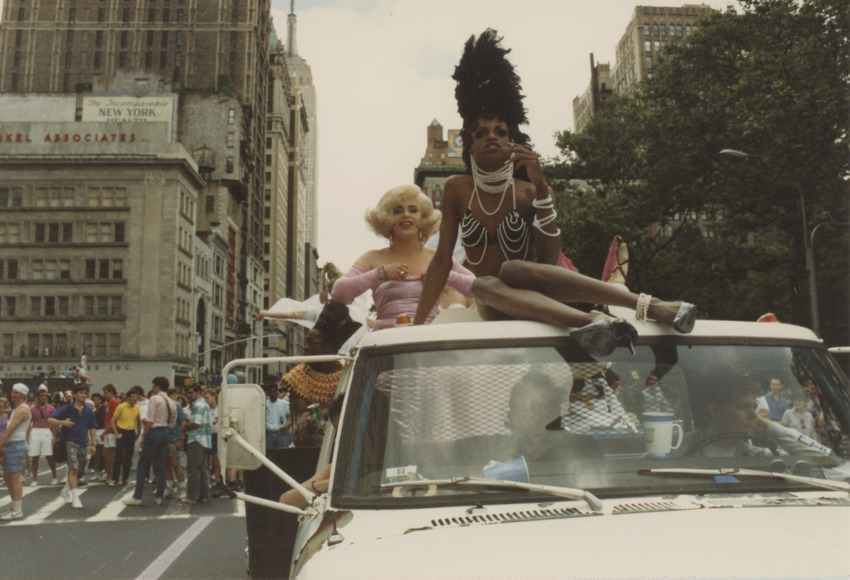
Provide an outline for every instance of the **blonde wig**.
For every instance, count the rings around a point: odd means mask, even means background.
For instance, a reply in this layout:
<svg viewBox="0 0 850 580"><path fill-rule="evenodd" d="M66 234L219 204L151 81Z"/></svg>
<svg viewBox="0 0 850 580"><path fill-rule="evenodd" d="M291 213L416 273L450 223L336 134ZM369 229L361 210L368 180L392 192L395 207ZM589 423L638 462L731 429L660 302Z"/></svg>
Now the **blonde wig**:
<svg viewBox="0 0 850 580"><path fill-rule="evenodd" d="M393 210L405 201L414 200L419 208L421 219L420 240L422 244L438 231L441 218L441 212L434 209L431 200L415 185L402 185L394 188L386 192L382 197L375 208L367 211L365 218L372 230L378 235L391 239L391 227L394 215Z"/></svg>

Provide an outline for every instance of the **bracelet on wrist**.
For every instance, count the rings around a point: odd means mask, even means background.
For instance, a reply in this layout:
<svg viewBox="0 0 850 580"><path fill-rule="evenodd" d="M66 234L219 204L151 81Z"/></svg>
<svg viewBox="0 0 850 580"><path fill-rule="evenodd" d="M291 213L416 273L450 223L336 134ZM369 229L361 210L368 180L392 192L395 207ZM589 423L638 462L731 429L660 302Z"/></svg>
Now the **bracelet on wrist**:
<svg viewBox="0 0 850 580"><path fill-rule="evenodd" d="M547 196L547 197L543 199L539 199L535 198L532 202L532 206L538 209L543 209L554 208L554 202L551 197Z"/></svg>

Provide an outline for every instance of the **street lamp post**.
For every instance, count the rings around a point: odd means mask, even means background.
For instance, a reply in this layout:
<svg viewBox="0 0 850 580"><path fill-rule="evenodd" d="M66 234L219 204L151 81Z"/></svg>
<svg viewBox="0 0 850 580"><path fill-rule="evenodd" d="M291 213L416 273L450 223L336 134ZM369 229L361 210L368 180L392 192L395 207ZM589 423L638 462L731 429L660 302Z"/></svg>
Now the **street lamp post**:
<svg viewBox="0 0 850 580"><path fill-rule="evenodd" d="M798 184L794 184L799 194L805 262L808 273L809 293L809 299L812 330L818 336L820 336L819 313L818 297L814 255L812 243L814 233L814 229L810 237L808 230L808 225L805 201L802 187ZM730 157L742 159L751 158L763 158L763 156L746 153L742 151L731 149L724 149L719 152L720 155Z"/></svg>

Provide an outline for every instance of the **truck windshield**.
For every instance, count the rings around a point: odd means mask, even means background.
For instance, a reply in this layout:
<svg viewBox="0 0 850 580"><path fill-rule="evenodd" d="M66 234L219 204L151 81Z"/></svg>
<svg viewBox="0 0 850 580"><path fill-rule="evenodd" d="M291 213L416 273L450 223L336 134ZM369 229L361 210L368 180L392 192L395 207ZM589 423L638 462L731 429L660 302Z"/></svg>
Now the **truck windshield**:
<svg viewBox="0 0 850 580"><path fill-rule="evenodd" d="M786 346L657 342L639 346L634 357L623 348L604 360L593 360L569 342L553 342L521 347L499 345L462 348L435 347L429 350L363 353L355 369L338 454L348 459L336 471L333 498L338 505L379 505L384 507L472 502L540 501L533 492L507 487L386 485L418 479L490 478L588 490L601 498L643 494L696 493L733 493L806 489L806 485L785 479L655 475L646 471L655 468L742 468L784 472L841 481L850 478L850 403L847 380L824 349L807 346Z"/></svg>

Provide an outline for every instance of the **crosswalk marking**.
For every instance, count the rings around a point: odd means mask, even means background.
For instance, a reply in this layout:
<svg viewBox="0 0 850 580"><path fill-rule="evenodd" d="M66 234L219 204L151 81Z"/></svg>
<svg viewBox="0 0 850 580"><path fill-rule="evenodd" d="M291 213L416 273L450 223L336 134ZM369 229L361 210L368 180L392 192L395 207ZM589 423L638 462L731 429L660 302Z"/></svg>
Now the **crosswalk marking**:
<svg viewBox="0 0 850 580"><path fill-rule="evenodd" d="M63 507L66 505L65 501L61 496L57 495L58 496L46 504L40 509L27 518L30 524L37 524L42 522L58 509ZM87 490L86 488L78 489L81 502Z"/></svg>
<svg viewBox="0 0 850 580"><path fill-rule="evenodd" d="M25 487L23 492L24 502L24 519L0 523L0 528L11 526L32 526L46 523L55 524L69 523L138 522L162 519L175 520L192 520L203 517L245 518L244 502L212 499L211 503L194 505L185 504L176 499L166 500L163 507L152 505L152 496L146 497L145 506L125 506L122 500L133 495L133 486L117 488L107 499L101 494L85 496L94 490L90 486L79 488L80 499L84 506L83 510L76 510L67 505L59 494L63 486L53 486ZM4 513L10 508L11 501L7 492L0 498L0 513ZM28 511L28 507L36 503L36 499L50 498L35 511ZM220 513L221 506L228 506L232 511Z"/></svg>

